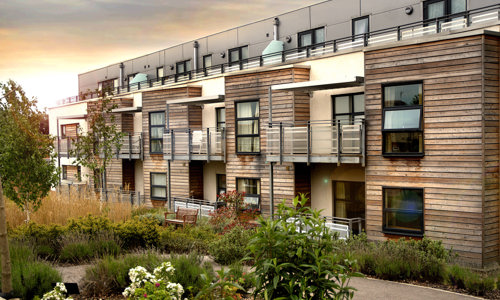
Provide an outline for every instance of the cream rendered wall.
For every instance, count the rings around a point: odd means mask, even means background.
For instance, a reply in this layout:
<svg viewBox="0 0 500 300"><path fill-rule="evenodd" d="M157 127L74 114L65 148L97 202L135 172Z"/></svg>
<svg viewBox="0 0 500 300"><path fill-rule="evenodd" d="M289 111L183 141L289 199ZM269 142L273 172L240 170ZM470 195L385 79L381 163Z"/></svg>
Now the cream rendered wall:
<svg viewBox="0 0 500 300"><path fill-rule="evenodd" d="M140 192L143 197L144 194L144 177L143 179L144 174L143 167L143 161L141 160L135 160L134 171L135 186L135 190L136 192Z"/></svg>
<svg viewBox="0 0 500 300"><path fill-rule="evenodd" d="M142 132L142 112L137 112L139 113L134 113L134 118L133 122L134 128L134 133L137 133ZM136 107L142 107L142 93L137 93L133 95L133 106Z"/></svg>
<svg viewBox="0 0 500 300"><path fill-rule="evenodd" d="M204 199L211 201L216 201L216 196L217 192L216 190L217 186L216 177L217 174L226 174L225 165L223 162L212 162L204 164L203 169L203 185Z"/></svg>
<svg viewBox="0 0 500 300"><path fill-rule="evenodd" d="M331 164L313 164L311 168L311 207L318 210L323 209L322 215L329 216L333 215L333 181L346 181L365 182L365 169L359 165L345 164L338 166Z"/></svg>

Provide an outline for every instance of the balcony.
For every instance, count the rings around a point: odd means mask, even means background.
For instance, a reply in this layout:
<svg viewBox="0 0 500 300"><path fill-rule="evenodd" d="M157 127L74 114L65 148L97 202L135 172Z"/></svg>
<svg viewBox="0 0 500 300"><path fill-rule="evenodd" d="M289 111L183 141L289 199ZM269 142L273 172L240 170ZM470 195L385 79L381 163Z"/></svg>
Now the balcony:
<svg viewBox="0 0 500 300"><path fill-rule="evenodd" d="M358 120L353 123L346 122L324 121L315 121L291 123L271 123L267 129L267 153L266 160L269 162L291 162L314 163L360 163L364 166L365 156L365 133L364 120Z"/></svg>
<svg viewBox="0 0 500 300"><path fill-rule="evenodd" d="M142 133L127 133L123 138L122 136L121 148L116 150L116 158L127 159L143 159L143 138Z"/></svg>
<svg viewBox="0 0 500 300"><path fill-rule="evenodd" d="M54 141L54 148L59 157L63 157L65 156L70 159L70 152L74 150L75 150L75 142L77 138L73 137L67 137L65 138L59 138L55 140Z"/></svg>
<svg viewBox="0 0 500 300"><path fill-rule="evenodd" d="M212 161L225 161L225 129L209 128L200 130L182 129L169 130L163 135L164 145L164 158L168 160L185 160L189 161L193 160Z"/></svg>

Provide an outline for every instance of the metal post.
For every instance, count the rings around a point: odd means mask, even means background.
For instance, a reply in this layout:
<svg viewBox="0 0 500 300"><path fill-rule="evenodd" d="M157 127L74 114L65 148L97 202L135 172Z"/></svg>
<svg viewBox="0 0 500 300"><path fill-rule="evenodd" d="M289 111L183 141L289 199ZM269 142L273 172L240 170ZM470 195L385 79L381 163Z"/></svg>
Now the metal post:
<svg viewBox="0 0 500 300"><path fill-rule="evenodd" d="M129 133L128 135L129 143L129 161L130 161L132 157L131 158L132 154L132 134Z"/></svg>
<svg viewBox="0 0 500 300"><path fill-rule="evenodd" d="M61 165L60 148L60 144L59 127L59 118L57 118L57 151L57 155L58 169L60 169ZM61 176L59 176L59 187L61 184Z"/></svg>
<svg viewBox="0 0 500 300"><path fill-rule="evenodd" d="M280 122L279 131L279 159L280 165L282 164L283 160L283 127L282 122Z"/></svg>
<svg viewBox="0 0 500 300"><path fill-rule="evenodd" d="M206 137L207 141L206 144L207 150L206 148L207 158L207 163L211 162L210 161L210 131L208 127L206 130Z"/></svg>
<svg viewBox="0 0 500 300"><path fill-rule="evenodd" d="M273 162L270 162L270 170L269 174L270 188L270 213L271 219L273 219L274 213L274 188L273 169Z"/></svg>
<svg viewBox="0 0 500 300"><path fill-rule="evenodd" d="M170 211L171 207L171 162L169 159L167 162L167 181L168 179L167 186L168 188L167 191L168 208Z"/></svg>
<svg viewBox="0 0 500 300"><path fill-rule="evenodd" d="M340 151L341 145L340 141L341 135L340 129L341 130L340 120L337 120L336 124L337 134L337 166L340 166L340 159L341 161L340 154L341 153Z"/></svg>
<svg viewBox="0 0 500 300"><path fill-rule="evenodd" d="M225 128L222 128L222 139L221 144L222 142L222 147L221 147L223 152L224 158L224 163L228 162L227 161L226 146L226 135Z"/></svg>
<svg viewBox="0 0 500 300"><path fill-rule="evenodd" d="M71 146L70 142L70 138L66 138L67 148L67 157L69 160L70 156L70 146Z"/></svg>
<svg viewBox="0 0 500 300"><path fill-rule="evenodd" d="M307 155L307 166L311 165L310 164L311 142L311 126L310 121L307 121Z"/></svg>
<svg viewBox="0 0 500 300"><path fill-rule="evenodd" d="M366 140L365 133L366 135L365 128L365 120L362 120L361 125L361 146L362 158L362 162L361 162L363 167L365 166L366 154L366 149L365 151L366 143L365 138Z"/></svg>
<svg viewBox="0 0 500 300"><path fill-rule="evenodd" d="M400 41L401 39L401 29L399 25L397 28L397 40Z"/></svg>
<svg viewBox="0 0 500 300"><path fill-rule="evenodd" d="M191 161L192 145L192 133L190 128L188 128L188 144L187 151L188 159L189 163Z"/></svg>

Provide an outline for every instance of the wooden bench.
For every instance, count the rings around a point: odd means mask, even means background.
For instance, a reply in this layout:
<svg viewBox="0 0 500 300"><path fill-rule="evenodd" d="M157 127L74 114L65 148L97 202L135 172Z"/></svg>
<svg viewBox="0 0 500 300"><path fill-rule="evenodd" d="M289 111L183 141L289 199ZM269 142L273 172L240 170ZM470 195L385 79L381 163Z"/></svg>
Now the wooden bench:
<svg viewBox="0 0 500 300"><path fill-rule="evenodd" d="M179 225L183 225L183 228L186 224L190 224L195 225L197 221L198 214L198 210L189 208L179 207L175 213L174 212L165 212L165 225L172 224ZM175 214L175 219L168 219L168 215L173 215Z"/></svg>

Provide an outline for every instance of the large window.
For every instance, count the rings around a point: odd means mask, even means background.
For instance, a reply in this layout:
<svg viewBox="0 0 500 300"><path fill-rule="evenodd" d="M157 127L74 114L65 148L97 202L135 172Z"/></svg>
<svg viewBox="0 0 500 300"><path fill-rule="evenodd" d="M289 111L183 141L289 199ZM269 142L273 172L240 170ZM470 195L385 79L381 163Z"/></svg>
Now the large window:
<svg viewBox="0 0 500 300"><path fill-rule="evenodd" d="M236 102L236 141L237 153L260 153L259 122L259 101L246 101L244 102Z"/></svg>
<svg viewBox="0 0 500 300"><path fill-rule="evenodd" d="M152 112L149 114L150 136L150 153L155 154L161 154L163 151L163 136L165 125L165 114L162 110L161 112Z"/></svg>
<svg viewBox="0 0 500 300"><path fill-rule="evenodd" d="M217 195L218 196L227 192L226 187L226 175L224 174L216 174Z"/></svg>
<svg viewBox="0 0 500 300"><path fill-rule="evenodd" d="M466 0L430 0L425 2L424 3L424 20L431 19L442 17L447 15L460 13L466 11Z"/></svg>
<svg viewBox="0 0 500 300"><path fill-rule="evenodd" d="M216 108L216 114L217 130L219 131L226 127L225 116L225 108L223 107L219 107L221 108Z"/></svg>
<svg viewBox="0 0 500 300"><path fill-rule="evenodd" d="M365 217L365 182L351 182L335 181L334 184L334 216L342 218L354 218L358 217L363 218Z"/></svg>
<svg viewBox="0 0 500 300"><path fill-rule="evenodd" d="M176 65L176 74L182 75L185 74L191 70L191 64L190 60L185 60L187 61L177 62Z"/></svg>
<svg viewBox="0 0 500 300"><path fill-rule="evenodd" d="M423 200L423 189L403 188L383 188L383 231L389 233L415 234L420 235L424 233Z"/></svg>
<svg viewBox="0 0 500 300"><path fill-rule="evenodd" d="M309 30L298 33L298 39L299 47L305 47L325 42L325 31L323 27L310 30Z"/></svg>
<svg viewBox="0 0 500 300"><path fill-rule="evenodd" d="M368 33L369 33L369 17L367 16L363 16L365 17L357 18L352 20L352 31L353 39L356 40L364 39L364 38L363 34Z"/></svg>
<svg viewBox="0 0 500 300"><path fill-rule="evenodd" d="M228 51L229 57L229 65L231 66L239 63L243 63L245 60L249 58L249 53L248 46L244 46L240 47L231 49Z"/></svg>
<svg viewBox="0 0 500 300"><path fill-rule="evenodd" d="M236 178L237 192L245 192L244 203L248 205L252 209L260 209L260 179L240 178Z"/></svg>
<svg viewBox="0 0 500 300"><path fill-rule="evenodd" d="M346 95L332 96L333 102L333 114L335 121L339 121L343 124L353 123L360 120L364 119L364 94L354 94L350 95Z"/></svg>
<svg viewBox="0 0 500 300"><path fill-rule="evenodd" d="M383 113L382 120L383 142L383 155L388 156L421 156L424 154L423 143L423 100L422 83L404 83L406 84L388 85L383 87Z"/></svg>
<svg viewBox="0 0 500 300"><path fill-rule="evenodd" d="M166 174L164 173L150 173L151 177L150 176L151 182L151 199L156 200L166 200L167 189L166 186Z"/></svg>

